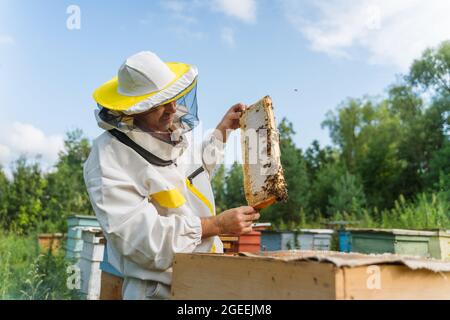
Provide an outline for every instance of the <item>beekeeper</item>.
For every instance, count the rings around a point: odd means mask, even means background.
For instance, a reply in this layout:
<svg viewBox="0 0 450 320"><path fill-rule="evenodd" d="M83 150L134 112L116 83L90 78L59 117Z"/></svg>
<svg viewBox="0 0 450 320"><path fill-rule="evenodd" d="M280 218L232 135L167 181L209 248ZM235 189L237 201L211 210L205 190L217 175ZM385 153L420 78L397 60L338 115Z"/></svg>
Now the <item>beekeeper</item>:
<svg viewBox="0 0 450 320"><path fill-rule="evenodd" d="M198 71L195 66L182 63L164 62L152 52L140 52L128 58L119 69L118 75L95 90L93 97L99 106L95 112L98 125L106 131L94 140L91 152L84 166L84 177L90 199L107 241L108 262L123 274L124 280L122 293L124 299L169 299L174 254L182 252L223 252L223 247L218 235L224 233L240 234L250 232L253 220L259 219L259 213L247 206L229 209L216 216L213 194L210 181L214 167L222 159L228 131L238 128L240 115L246 106L242 104L236 104L228 110L214 132L196 150L190 140L192 129L198 124L196 91Z"/></svg>

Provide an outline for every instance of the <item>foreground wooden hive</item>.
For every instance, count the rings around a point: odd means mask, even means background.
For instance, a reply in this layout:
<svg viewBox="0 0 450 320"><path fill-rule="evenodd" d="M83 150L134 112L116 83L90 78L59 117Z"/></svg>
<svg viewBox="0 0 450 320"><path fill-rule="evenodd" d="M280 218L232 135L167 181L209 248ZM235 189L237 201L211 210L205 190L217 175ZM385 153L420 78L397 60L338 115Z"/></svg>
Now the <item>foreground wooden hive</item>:
<svg viewBox="0 0 450 320"><path fill-rule="evenodd" d="M279 251L257 254L249 254L232 256L212 254L177 254L173 266L172 294L174 299L271 299L275 300L308 299L320 300L325 299L438 299L450 300L450 263L441 260L427 259L389 254L379 255L350 254L325 251Z"/></svg>
<svg viewBox="0 0 450 320"><path fill-rule="evenodd" d="M280 157L279 137L275 122L271 97L267 96L256 103L248 107L243 113L240 119L241 140L243 159L244 186L245 196L249 206L261 209L270 205L277 201L287 200L287 192L283 169L281 164Z"/></svg>

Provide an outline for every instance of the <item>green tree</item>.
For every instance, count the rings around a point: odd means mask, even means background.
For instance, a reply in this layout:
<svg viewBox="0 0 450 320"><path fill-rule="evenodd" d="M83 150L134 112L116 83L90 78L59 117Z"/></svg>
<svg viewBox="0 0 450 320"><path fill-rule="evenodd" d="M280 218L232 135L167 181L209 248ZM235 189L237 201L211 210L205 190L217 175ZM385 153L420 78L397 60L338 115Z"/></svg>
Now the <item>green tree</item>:
<svg viewBox="0 0 450 320"><path fill-rule="evenodd" d="M8 199L8 208L4 224L7 230L11 230L21 234L25 234L34 230L42 219L42 201L46 185L46 181L42 174L40 167L38 163L29 163L23 155L14 164L12 172L13 180L10 185Z"/></svg>
<svg viewBox="0 0 450 320"><path fill-rule="evenodd" d="M376 102L369 99L361 100L351 99L339 106L337 113L330 112L322 125L329 129L333 142L337 144L341 152L342 165L351 173L361 177L368 202L372 206L385 207L391 205L401 192L398 188L399 176L405 163L398 156L398 151L401 140L401 123L399 118L393 114L387 101Z"/></svg>
<svg viewBox="0 0 450 320"><path fill-rule="evenodd" d="M411 85L420 89L431 92L432 100L431 106L425 111L415 130L410 131L416 146L420 142L425 146L422 153L415 152L416 159L418 154L422 156L422 164L420 170L424 177L424 189L431 189L435 190L443 187L445 188L450 166L450 159L448 151L449 139L448 130L450 123L450 41L445 41L437 47L426 49L421 57L414 61L406 78ZM410 148L411 151L417 151L417 148Z"/></svg>
<svg viewBox="0 0 450 320"><path fill-rule="evenodd" d="M328 146L321 148L319 142L316 140L314 140L309 148L308 147L305 153L305 159L310 181L312 181L317 178L317 173L326 165L335 161L335 154L332 148Z"/></svg>
<svg viewBox="0 0 450 320"><path fill-rule="evenodd" d="M278 224L281 222L298 224L300 222L302 209L307 211L309 202L310 193L309 186L309 181L306 162L300 149L296 147L293 138L295 132L292 123L284 118L281 122L278 127L280 138L281 161L283 168L288 191L288 198L286 202L278 203L262 211L263 219Z"/></svg>
<svg viewBox="0 0 450 320"><path fill-rule="evenodd" d="M8 209L8 205L9 187L10 184L4 172L2 167L0 165L0 227L4 227L4 225L6 221Z"/></svg>
<svg viewBox="0 0 450 320"><path fill-rule="evenodd" d="M415 194L423 189L423 174L427 161L427 149L430 145L432 132L427 127L424 116L424 105L422 99L414 92L410 86L404 85L396 85L389 88L389 96L387 101L391 115L398 120L398 129L396 157L403 163L399 169L397 181L393 186L397 191L395 194L396 198L401 194L410 200Z"/></svg>
<svg viewBox="0 0 450 320"><path fill-rule="evenodd" d="M317 172L317 176L312 182L311 191L310 206L314 215L314 219L318 218L322 215L326 217L330 217L332 213L328 212L330 195L334 193L333 184L341 178L345 173L345 169L339 161L334 163L330 163L324 166Z"/></svg>
<svg viewBox="0 0 450 320"><path fill-rule="evenodd" d="M430 168L427 174L426 178L431 190L439 191L446 193L450 196L450 141L446 141L443 147L435 152L433 154L432 158L430 162Z"/></svg>
<svg viewBox="0 0 450 320"><path fill-rule="evenodd" d="M426 177L427 187L434 185L439 181L440 172L449 173L450 165L449 149L450 147L450 135L447 131L450 124L450 95L446 95L435 99L430 107L426 111L424 118L424 129L427 133L426 164L425 162L424 170L426 173Z"/></svg>
<svg viewBox="0 0 450 320"><path fill-rule="evenodd" d="M227 209L226 204L226 196L225 191L226 187L225 182L225 173L226 175L224 163L223 165L222 163L216 170L212 179L211 184L213 189L216 209L216 212L219 213Z"/></svg>
<svg viewBox="0 0 450 320"><path fill-rule="evenodd" d="M44 227L48 229L65 230L65 226L66 218L72 214L80 214L89 215L93 214L83 177L83 165L89 155L90 149L90 145L88 139L84 137L81 130L76 130L68 132L64 142L65 148L60 152L58 161L55 166L55 171L47 175L48 183L46 190L46 201L45 205L46 223Z"/></svg>
<svg viewBox="0 0 450 320"><path fill-rule="evenodd" d="M409 75L406 77L413 86L419 87L425 90L431 89L441 93L445 93L450 94L450 41L445 41L436 48L430 48L425 50L421 58L414 61L410 69Z"/></svg>
<svg viewBox="0 0 450 320"><path fill-rule="evenodd" d="M358 178L348 172L347 172L332 183L332 192L329 196L329 207L328 209L331 214L342 213L353 214L357 214L362 211L366 203L366 201L362 185Z"/></svg>
<svg viewBox="0 0 450 320"><path fill-rule="evenodd" d="M322 122L322 127L328 127L332 141L340 148L341 154L341 159L346 165L350 172L354 172L356 168L357 159L361 149L361 142L360 134L363 123L363 111L370 110L369 114L370 118L365 120L370 123L372 119L373 109L370 102L366 102L368 106L364 107L362 101L357 99L349 99L340 105L336 113L332 112L328 112L326 116L326 120Z"/></svg>
<svg viewBox="0 0 450 320"><path fill-rule="evenodd" d="M232 208L242 206L247 204L245 197L243 182L243 174L242 165L237 162L234 162L231 167L228 171L225 180L226 185L224 194L225 196L224 202L226 208Z"/></svg>

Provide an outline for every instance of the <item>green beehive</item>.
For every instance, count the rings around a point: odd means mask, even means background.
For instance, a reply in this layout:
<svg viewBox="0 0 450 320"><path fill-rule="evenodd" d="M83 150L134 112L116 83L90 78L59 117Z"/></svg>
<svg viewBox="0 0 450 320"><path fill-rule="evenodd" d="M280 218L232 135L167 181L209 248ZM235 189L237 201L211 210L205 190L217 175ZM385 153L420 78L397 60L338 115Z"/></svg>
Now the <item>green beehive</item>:
<svg viewBox="0 0 450 320"><path fill-rule="evenodd" d="M436 236L432 238L430 244L431 248L432 256L440 259L450 261L450 230L438 230L436 231L437 235Z"/></svg>
<svg viewBox="0 0 450 320"><path fill-rule="evenodd" d="M365 254L376 253L392 253L425 257L440 258L441 254L437 248L439 247L437 244L438 232L434 231L404 230L406 229L368 229L351 228L346 229L351 232L352 252L367 253Z"/></svg>

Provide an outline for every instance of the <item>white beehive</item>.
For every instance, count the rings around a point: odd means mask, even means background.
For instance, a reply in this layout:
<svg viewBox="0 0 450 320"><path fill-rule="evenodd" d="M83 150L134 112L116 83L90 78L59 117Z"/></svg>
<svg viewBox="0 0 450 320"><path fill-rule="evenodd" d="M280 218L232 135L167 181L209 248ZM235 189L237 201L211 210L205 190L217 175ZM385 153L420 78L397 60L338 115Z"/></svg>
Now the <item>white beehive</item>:
<svg viewBox="0 0 450 320"><path fill-rule="evenodd" d="M103 260L104 248L104 238L100 228L90 228L82 231L83 247L78 265L81 273L81 291L88 300L98 300L100 296L101 282L101 273L100 264Z"/></svg>

